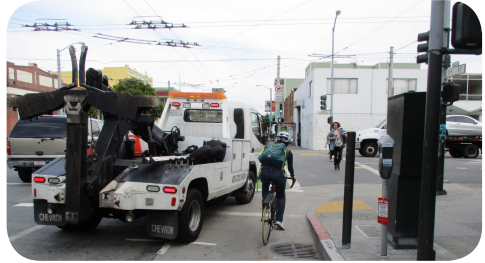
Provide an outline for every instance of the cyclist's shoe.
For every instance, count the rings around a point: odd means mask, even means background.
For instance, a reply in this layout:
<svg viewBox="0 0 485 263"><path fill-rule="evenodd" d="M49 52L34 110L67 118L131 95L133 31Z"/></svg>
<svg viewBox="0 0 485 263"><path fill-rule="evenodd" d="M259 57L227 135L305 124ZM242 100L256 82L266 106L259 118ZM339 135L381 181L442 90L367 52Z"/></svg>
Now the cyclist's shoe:
<svg viewBox="0 0 485 263"><path fill-rule="evenodd" d="M285 230L284 226L282 222L277 221L276 224L276 230L282 231L286 231Z"/></svg>

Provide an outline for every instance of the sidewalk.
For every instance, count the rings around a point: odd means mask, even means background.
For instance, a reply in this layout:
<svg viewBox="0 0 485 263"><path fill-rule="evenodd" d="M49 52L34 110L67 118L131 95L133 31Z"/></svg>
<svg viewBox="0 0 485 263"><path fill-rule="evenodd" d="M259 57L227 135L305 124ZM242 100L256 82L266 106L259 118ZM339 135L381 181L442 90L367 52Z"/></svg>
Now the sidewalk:
<svg viewBox="0 0 485 263"><path fill-rule="evenodd" d="M307 219L312 228L316 242L316 246L325 260L367 261L398 260L417 261L417 249L394 249L388 242L387 257L380 257L381 250L380 245L381 225L377 223L377 200L381 193L383 187L379 184L355 184L354 189L354 195L351 237L351 249L342 249L343 185L325 185L319 186L319 190L311 194L318 194L323 202L311 205L307 213ZM482 186L475 184L445 184L445 189L449 194L442 196L437 196L434 247L436 254L436 260L453 260L462 258L470 254L477 246L481 236L482 224Z"/></svg>

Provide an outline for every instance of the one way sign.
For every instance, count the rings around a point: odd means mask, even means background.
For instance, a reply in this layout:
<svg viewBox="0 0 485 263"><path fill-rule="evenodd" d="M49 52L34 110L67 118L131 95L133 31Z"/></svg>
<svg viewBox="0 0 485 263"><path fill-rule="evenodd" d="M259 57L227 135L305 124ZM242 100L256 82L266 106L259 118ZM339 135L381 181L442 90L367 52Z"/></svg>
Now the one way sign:
<svg viewBox="0 0 485 263"><path fill-rule="evenodd" d="M455 63L453 63L453 67L448 69L447 71L447 75L448 77L456 75L458 75L466 73L466 64L455 66Z"/></svg>

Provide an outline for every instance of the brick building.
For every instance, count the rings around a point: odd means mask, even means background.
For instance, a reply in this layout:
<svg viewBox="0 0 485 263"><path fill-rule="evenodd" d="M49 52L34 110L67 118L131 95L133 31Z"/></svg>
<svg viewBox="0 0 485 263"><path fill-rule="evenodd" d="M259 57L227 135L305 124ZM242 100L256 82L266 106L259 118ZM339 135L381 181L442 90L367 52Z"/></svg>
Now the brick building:
<svg viewBox="0 0 485 263"><path fill-rule="evenodd" d="M21 66L7 61L7 97L21 96L28 93L50 92L56 89L58 84L57 81L57 76L38 68L36 64L29 63L29 66ZM7 107L7 136L9 136L10 131L18 120L18 113L10 107Z"/></svg>

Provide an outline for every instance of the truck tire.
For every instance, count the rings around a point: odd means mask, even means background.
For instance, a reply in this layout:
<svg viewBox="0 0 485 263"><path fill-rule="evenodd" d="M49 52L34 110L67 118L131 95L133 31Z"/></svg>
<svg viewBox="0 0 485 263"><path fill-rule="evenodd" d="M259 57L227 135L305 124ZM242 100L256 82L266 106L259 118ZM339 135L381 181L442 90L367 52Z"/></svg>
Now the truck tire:
<svg viewBox="0 0 485 263"><path fill-rule="evenodd" d="M30 169L18 169L18 174L20 179L24 182L31 182L32 178L32 170Z"/></svg>
<svg viewBox="0 0 485 263"><path fill-rule="evenodd" d="M450 148L449 153L451 156L455 158L459 158L463 157L462 150L459 148Z"/></svg>
<svg viewBox="0 0 485 263"><path fill-rule="evenodd" d="M377 144L373 142L370 142L365 144L362 149L363 156L368 157L372 157L376 156L377 152Z"/></svg>
<svg viewBox="0 0 485 263"><path fill-rule="evenodd" d="M103 218L99 215L93 215L89 220L81 223L82 224L77 225L73 225L57 226L59 228L66 231L91 231L97 228L97 227L100 223L102 219Z"/></svg>
<svg viewBox="0 0 485 263"><path fill-rule="evenodd" d="M248 179L247 181L241 190L243 191L240 196L236 196L235 198L239 205L240 204L247 204L251 202L253 198L255 193L256 179L255 174L251 171L249 171L248 175Z"/></svg>
<svg viewBox="0 0 485 263"><path fill-rule="evenodd" d="M472 144L470 144L463 147L462 152L463 157L466 158L477 158L477 157L479 154L479 149L476 145Z"/></svg>
<svg viewBox="0 0 485 263"><path fill-rule="evenodd" d="M183 242L194 242L198 237L202 228L204 216L204 206L203 197L199 190L193 188L188 190L186 201L182 209L179 213L179 226L178 239Z"/></svg>
<svg viewBox="0 0 485 263"><path fill-rule="evenodd" d="M359 148L358 150L361 155L364 156L362 148Z"/></svg>

